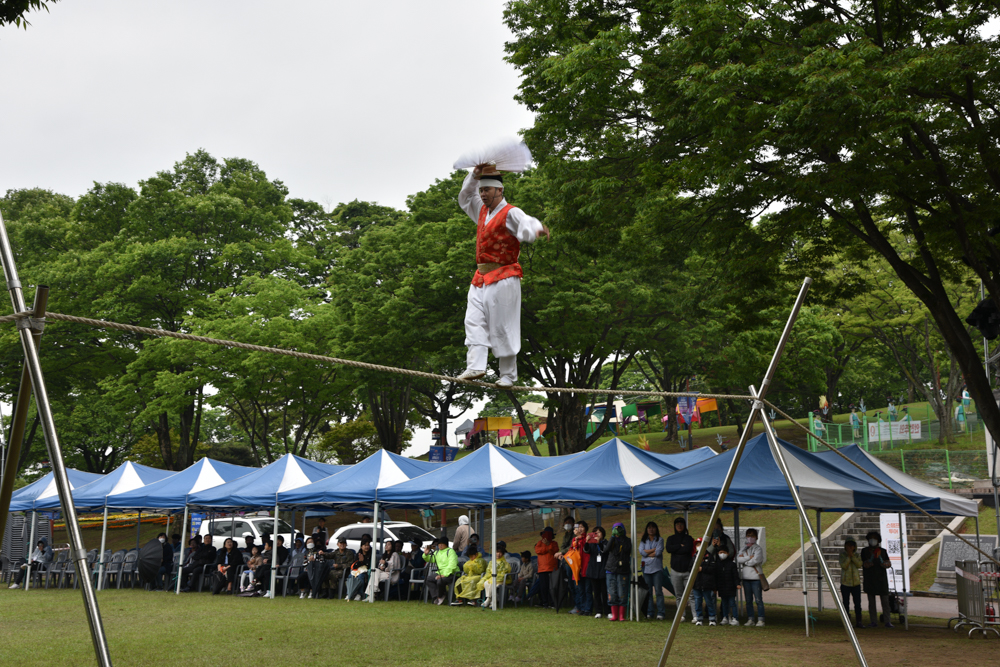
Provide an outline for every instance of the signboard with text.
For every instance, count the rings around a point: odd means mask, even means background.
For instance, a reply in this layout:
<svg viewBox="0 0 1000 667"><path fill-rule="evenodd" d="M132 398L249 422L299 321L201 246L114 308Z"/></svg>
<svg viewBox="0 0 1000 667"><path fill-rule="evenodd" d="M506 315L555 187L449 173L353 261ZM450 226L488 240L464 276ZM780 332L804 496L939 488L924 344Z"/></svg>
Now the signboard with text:
<svg viewBox="0 0 1000 667"><path fill-rule="evenodd" d="M453 447L431 446L428 460L431 462L449 462L454 461L458 448Z"/></svg>
<svg viewBox="0 0 1000 667"><path fill-rule="evenodd" d="M909 569L906 533L906 515L895 513L881 513L880 518L880 531L882 538L882 546L889 555L892 566L889 572L890 586L892 590L900 592L909 590Z"/></svg>
<svg viewBox="0 0 1000 667"><path fill-rule="evenodd" d="M901 420L901 421L888 422L882 421L868 423L868 440L871 442L880 442L918 440L922 438L922 430L921 426L922 422L918 421Z"/></svg>

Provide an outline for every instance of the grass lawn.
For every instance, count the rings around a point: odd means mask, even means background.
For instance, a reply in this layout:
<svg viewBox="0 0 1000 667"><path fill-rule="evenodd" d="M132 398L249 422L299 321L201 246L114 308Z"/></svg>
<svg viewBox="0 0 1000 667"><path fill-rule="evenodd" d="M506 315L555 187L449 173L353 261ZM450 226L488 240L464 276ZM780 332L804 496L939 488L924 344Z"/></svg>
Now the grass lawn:
<svg viewBox="0 0 1000 667"><path fill-rule="evenodd" d="M250 664L274 662L297 665L450 664L470 662L477 665L565 665L577 660L593 665L654 665L661 654L668 626L665 622L617 623L522 607L494 613L470 607L456 608L397 602L371 604L291 598L271 600L197 594L177 595L137 591L104 591L98 596L114 664L132 666ZM834 612L821 613L814 637L805 639L800 608L769 606L767 628L701 627L684 624L674 645L669 664L699 665L840 666L856 664L847 636ZM80 594L76 591L10 591L0 589L0 663L20 667L82 666L95 664ZM910 623L926 625L909 630L864 630L860 634L863 649L871 665L913 665L994 664L1000 655L1000 642L969 639L944 628L945 621L913 618Z"/></svg>

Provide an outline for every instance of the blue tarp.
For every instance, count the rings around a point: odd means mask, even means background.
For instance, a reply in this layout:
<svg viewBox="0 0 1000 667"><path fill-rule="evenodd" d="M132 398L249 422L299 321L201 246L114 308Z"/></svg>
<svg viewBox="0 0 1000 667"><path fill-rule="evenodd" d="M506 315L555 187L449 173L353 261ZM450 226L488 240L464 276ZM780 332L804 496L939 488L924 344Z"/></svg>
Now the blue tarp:
<svg viewBox="0 0 1000 667"><path fill-rule="evenodd" d="M792 476L804 505L809 508L831 511L868 511L903 512L912 511L912 507L873 481L864 479L860 472L847 470L843 462L836 463L779 440ZM717 499L736 449L637 487L634 491L637 504L647 507L706 509L712 507ZM761 434L748 441L726 498L724 506L750 509L795 509L794 500L770 450L765 435ZM902 493L928 512L950 514L968 510L975 514L974 504L937 489L932 496L910 491ZM946 510L940 501L942 495L950 497Z"/></svg>
<svg viewBox="0 0 1000 667"><path fill-rule="evenodd" d="M370 506L378 499L379 491L450 464L435 463L407 458L380 449L375 454L339 473L305 486L278 494L278 502L283 507L308 507L340 505Z"/></svg>
<svg viewBox="0 0 1000 667"><path fill-rule="evenodd" d="M573 457L534 457L502 449L491 444L482 447L467 456L421 476L387 488L379 492L379 501L388 506L431 507L458 507L492 505L495 487L556 465Z"/></svg>
<svg viewBox="0 0 1000 667"><path fill-rule="evenodd" d="M607 506L629 504L632 499L632 488L688 466L693 458L704 459L707 453L689 452L672 455L652 454L615 438L588 452L540 473L506 484L497 490L497 499L509 504L532 505Z"/></svg>
<svg viewBox="0 0 1000 667"><path fill-rule="evenodd" d="M58 504L58 493L55 482L54 473L50 472L34 482L15 491L12 496L10 507L10 512L27 511L34 511L36 502L55 497ZM67 475L71 488L74 489L96 481L104 477L104 475L80 471L73 469L66 469Z"/></svg>
<svg viewBox="0 0 1000 667"><path fill-rule="evenodd" d="M130 462L126 462L120 467L98 480L74 489L72 493L75 508L82 511L103 511L108 495L133 490L171 476L175 472L148 467ZM36 509L59 509L59 500L57 495L36 503Z"/></svg>
<svg viewBox="0 0 1000 667"><path fill-rule="evenodd" d="M263 468L258 469L236 480L190 495L187 504L192 507L211 508L273 508L279 492L292 490L345 470L350 466L329 465L286 454L276 461Z"/></svg>
<svg viewBox="0 0 1000 667"><path fill-rule="evenodd" d="M252 472L256 469L220 462L205 457L186 469L164 479L128 492L108 496L107 507L119 509L183 509L190 495L232 481Z"/></svg>

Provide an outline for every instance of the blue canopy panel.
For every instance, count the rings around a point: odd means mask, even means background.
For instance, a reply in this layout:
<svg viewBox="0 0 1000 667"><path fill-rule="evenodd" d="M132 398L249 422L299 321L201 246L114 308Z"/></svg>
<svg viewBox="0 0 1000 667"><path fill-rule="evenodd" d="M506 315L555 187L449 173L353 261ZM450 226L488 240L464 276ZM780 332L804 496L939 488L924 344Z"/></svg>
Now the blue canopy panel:
<svg viewBox="0 0 1000 667"><path fill-rule="evenodd" d="M36 509L35 505L37 501L41 501L56 496L58 503L58 492L55 482L54 473L50 472L34 482L15 491L12 495L10 507L10 512L29 511ZM72 490L103 478L104 475L80 471L73 469L65 470Z"/></svg>
<svg viewBox="0 0 1000 667"><path fill-rule="evenodd" d="M850 473L811 453L779 439L791 474L805 507L829 511L870 511L903 512L913 510L909 505L875 482ZM636 503L644 507L706 509L714 506L735 451L730 451L675 473L635 488ZM725 501L725 506L749 509L795 509L794 500L771 452L765 435L761 434L747 443ZM936 500L917 494L903 493L911 500L928 511L936 511Z"/></svg>
<svg viewBox="0 0 1000 667"><path fill-rule="evenodd" d="M534 457L502 449L491 444L478 449L471 454L414 479L380 490L379 502L389 506L424 507L464 507L492 505L497 487L556 465L570 457Z"/></svg>
<svg viewBox="0 0 1000 667"><path fill-rule="evenodd" d="M872 455L857 445L848 445L837 450L898 492L912 500L916 494L925 497L927 501L916 503L930 513L960 516L976 516L978 512L977 502L973 499L965 498L944 490L908 475ZM814 454L818 458L828 462L845 473L874 484L870 478L852 465L843 460L837 453L827 450ZM913 511L911 507L903 511Z"/></svg>
<svg viewBox="0 0 1000 667"><path fill-rule="evenodd" d="M207 458L203 458L188 468L159 481L127 492L109 496L107 502L108 507L125 510L166 509L183 509L189 495L212 488L251 473L256 469L217 461Z"/></svg>
<svg viewBox="0 0 1000 667"><path fill-rule="evenodd" d="M117 493L124 493L171 476L175 472L148 467L130 462L126 462L115 470L98 480L74 489L72 493L74 505L79 511L103 511L108 496ZM44 500L36 502L36 509L59 509L58 495Z"/></svg>
<svg viewBox="0 0 1000 667"><path fill-rule="evenodd" d="M376 453L344 471L296 489L279 493L278 502L282 507L295 508L314 508L336 506L346 509L353 507L370 508L378 498L380 490L402 483L451 463L435 463L407 458L379 448Z"/></svg>
<svg viewBox="0 0 1000 667"><path fill-rule="evenodd" d="M325 464L298 457L291 454L286 454L274 462L230 482L192 494L188 498L188 506L203 508L273 508L279 493L301 487L344 470L350 467Z"/></svg>
<svg viewBox="0 0 1000 667"><path fill-rule="evenodd" d="M679 465L669 464L670 458L684 455L656 455L635 447L620 439L615 438L586 453L539 473L511 482L497 489L497 499L514 506L549 505L578 506L618 506L631 504L633 488L689 465L688 461L682 458Z"/></svg>
<svg viewBox="0 0 1000 667"><path fill-rule="evenodd" d="M696 449L673 454L664 454L652 452L647 452L653 456L658 457L678 469L681 469L700 462L717 456L717 453L710 447L700 447Z"/></svg>

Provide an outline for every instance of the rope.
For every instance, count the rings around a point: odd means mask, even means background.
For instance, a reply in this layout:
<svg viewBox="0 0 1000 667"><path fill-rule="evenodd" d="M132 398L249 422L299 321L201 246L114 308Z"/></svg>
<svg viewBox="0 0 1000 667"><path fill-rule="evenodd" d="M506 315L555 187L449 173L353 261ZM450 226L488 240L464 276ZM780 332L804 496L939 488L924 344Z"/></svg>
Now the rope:
<svg viewBox="0 0 1000 667"><path fill-rule="evenodd" d="M950 532L973 549L1000 567L1000 562L991 555L983 551L959 534L953 531L941 521L907 498L868 471L862 466L851 459L820 437L813 434L806 427L765 399L761 401L794 425L813 437L825 446L866 475L904 501L916 510L936 523L945 531Z"/></svg>
<svg viewBox="0 0 1000 667"><path fill-rule="evenodd" d="M692 392L671 392L617 389L603 389L564 387L535 387L523 386L501 387L493 383L487 383L401 368L271 347L144 327L50 312L46 312L44 319L82 324L97 328L110 329L151 336L165 337L257 352L263 352L304 359L326 364L342 365L372 371L397 374L451 383L457 383L499 390L553 394L560 393L570 393L629 396L694 397L741 400L753 400L750 395L696 393ZM31 310L0 317L0 324L31 317Z"/></svg>

